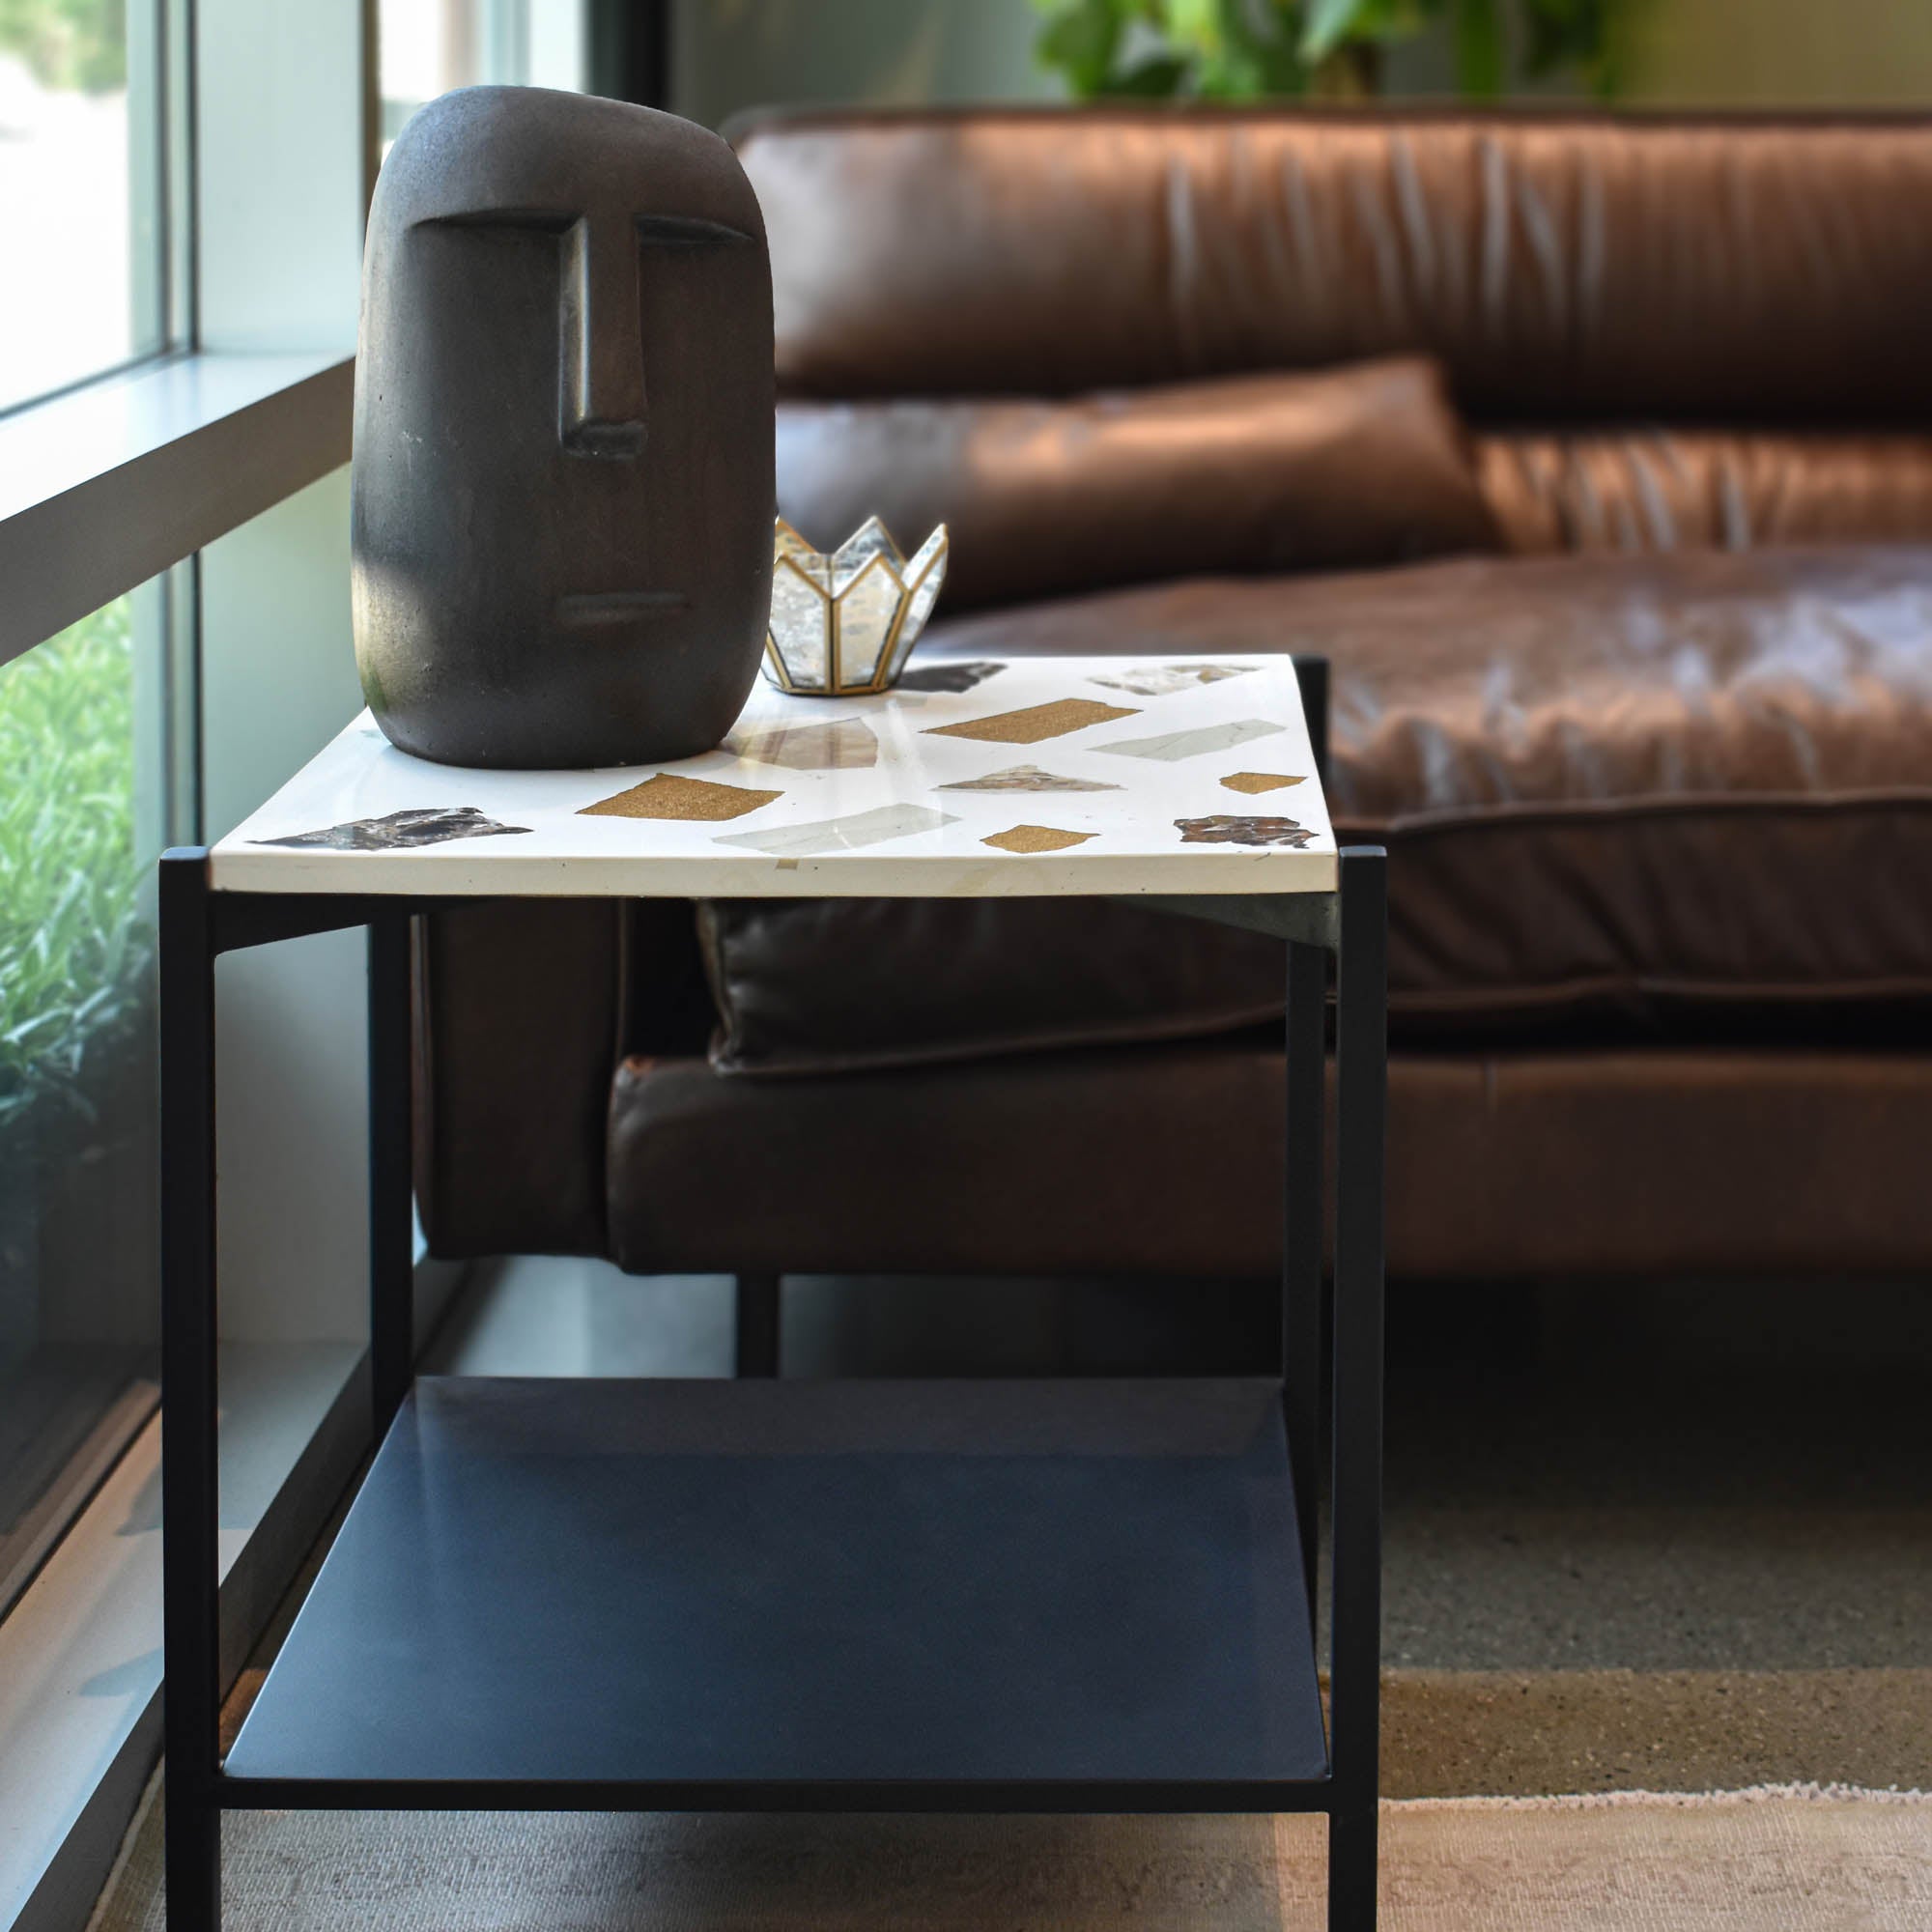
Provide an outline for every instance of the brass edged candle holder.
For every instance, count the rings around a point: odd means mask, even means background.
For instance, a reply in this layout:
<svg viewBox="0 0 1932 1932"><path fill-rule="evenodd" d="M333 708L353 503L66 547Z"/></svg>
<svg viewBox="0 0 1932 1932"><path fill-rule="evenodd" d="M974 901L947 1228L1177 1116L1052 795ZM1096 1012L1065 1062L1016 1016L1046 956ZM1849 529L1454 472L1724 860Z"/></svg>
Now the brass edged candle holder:
<svg viewBox="0 0 1932 1932"><path fill-rule="evenodd" d="M781 690L792 695L842 696L880 693L895 684L929 616L945 578L948 551L947 526L936 526L908 562L877 517L871 517L831 554L817 552L781 518L776 523L773 589L764 658L765 675Z"/></svg>

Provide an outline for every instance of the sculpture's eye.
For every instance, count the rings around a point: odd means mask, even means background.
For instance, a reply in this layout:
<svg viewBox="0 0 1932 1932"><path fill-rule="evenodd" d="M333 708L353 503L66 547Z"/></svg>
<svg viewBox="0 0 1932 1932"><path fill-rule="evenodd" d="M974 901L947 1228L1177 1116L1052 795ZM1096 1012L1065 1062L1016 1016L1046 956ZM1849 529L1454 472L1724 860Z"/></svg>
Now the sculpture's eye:
<svg viewBox="0 0 1932 1932"><path fill-rule="evenodd" d="M505 207L427 215L412 225L423 228L497 229L560 235L593 218L582 211ZM628 217L640 242L649 245L680 247L750 244L755 239L743 230L709 218L639 213ZM622 222L623 216L614 216L612 222Z"/></svg>
<svg viewBox="0 0 1932 1932"><path fill-rule="evenodd" d="M646 441L646 375L643 356L644 297L640 284L654 279L646 263L655 256L668 281L683 280L674 264L712 249L746 250L745 260L756 260L754 238L734 227L699 216L503 207L427 217L416 225L433 231L550 237L554 246L557 363L557 434L564 449L574 456L631 463L642 454Z"/></svg>
<svg viewBox="0 0 1932 1932"><path fill-rule="evenodd" d="M753 238L743 231L725 224L701 218L640 214L634 218L640 241L647 245L671 246L725 246L751 243Z"/></svg>

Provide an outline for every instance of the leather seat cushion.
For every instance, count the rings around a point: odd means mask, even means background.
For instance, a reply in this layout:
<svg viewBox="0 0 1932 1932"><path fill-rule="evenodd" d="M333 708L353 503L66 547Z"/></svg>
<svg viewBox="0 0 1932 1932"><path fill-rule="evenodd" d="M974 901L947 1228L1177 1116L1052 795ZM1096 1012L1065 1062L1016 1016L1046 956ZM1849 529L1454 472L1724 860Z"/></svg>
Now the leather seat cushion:
<svg viewBox="0 0 1932 1932"><path fill-rule="evenodd" d="M1244 1035L1162 1048L1047 1054L935 1069L771 1083L722 1078L699 1059L626 1060L611 1093L611 1252L629 1270L1265 1276L1281 1265L1284 1122L1281 1041ZM1399 1055L1391 1062L1387 1143L1387 1260L1392 1275L1473 1278L1639 1274L1922 1271L1932 1251L1932 1194L1920 1179L1932 1115L1932 1055L1911 1054L1569 1049Z"/></svg>
<svg viewBox="0 0 1932 1932"><path fill-rule="evenodd" d="M1193 581L962 618L938 627L921 650L993 661L1023 654L1322 652L1333 662L1331 807L1344 838L1383 840L1391 852L1391 1035L1408 1043L1464 1037L1862 1037L1923 1025L1932 1001L1932 549L1903 547L1461 560L1343 577ZM1122 908L1122 928L1079 903L953 907L825 902L808 909L733 901L706 909L710 972L723 1015L715 1064L730 1071L802 1072L1047 1045L1208 1033L1279 1008L1280 951L1269 942Z"/></svg>

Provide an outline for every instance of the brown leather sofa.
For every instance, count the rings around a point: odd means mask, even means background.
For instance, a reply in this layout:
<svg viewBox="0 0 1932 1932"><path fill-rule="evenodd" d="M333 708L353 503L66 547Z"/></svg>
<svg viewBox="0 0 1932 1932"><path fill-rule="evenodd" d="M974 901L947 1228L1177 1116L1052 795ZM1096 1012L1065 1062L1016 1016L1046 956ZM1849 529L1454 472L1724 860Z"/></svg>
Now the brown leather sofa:
<svg viewBox="0 0 1932 1932"><path fill-rule="evenodd" d="M1094 111L781 117L737 135L771 230L779 345L781 507L820 542L873 506L913 542L934 513L954 521L955 579L917 667L1048 653L1305 651L1333 666L1331 801L1345 835L1387 843L1392 889L1389 1265L1410 1277L1909 1269L1932 1252L1932 123ZM421 1188L436 1250L601 1253L634 1269L1266 1274L1280 1254L1280 953L1266 942L1122 908L557 904L444 916L421 947Z"/></svg>

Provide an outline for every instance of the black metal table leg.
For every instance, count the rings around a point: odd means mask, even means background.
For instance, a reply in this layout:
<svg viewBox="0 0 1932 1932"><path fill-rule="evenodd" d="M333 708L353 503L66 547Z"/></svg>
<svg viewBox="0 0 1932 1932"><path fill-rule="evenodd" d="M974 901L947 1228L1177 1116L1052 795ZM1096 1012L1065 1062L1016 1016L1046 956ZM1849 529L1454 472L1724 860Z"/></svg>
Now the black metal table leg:
<svg viewBox="0 0 1932 1932"><path fill-rule="evenodd" d="M1343 852L1338 895L1172 907L1288 940L1288 1062L1281 1398L1307 1589L1314 1596L1321 1437L1330 1431L1329 1494L1334 1522L1332 1693L1325 1777L1297 1774L1256 1785L1164 1785L1136 1792L1128 1808L1321 1808L1330 1814L1330 1932L1372 1932L1377 1911L1386 928L1385 854L1375 848ZM214 959L221 951L360 923L369 925L371 1360L377 1435L384 1433L412 1380L412 914L434 901L378 901L351 895L228 895L210 893L205 851L170 852L161 863L165 1595L169 1797L166 1853L171 1926L219 1932L219 1811L227 1805L360 1801L367 1791L355 1781L223 1777L218 1738L220 1685L217 1554ZM1323 1321L1324 1006L1328 951L1338 951L1338 1134L1332 1321ZM738 1280L739 1375L777 1375L779 1279L751 1275ZM979 1808L1085 1808L1093 1795L1025 1781L961 1788L955 1801ZM500 1792L439 1784L440 1801L494 1802ZM838 1804L809 1785L786 1800ZM1320 696L1319 668L1301 671ZM413 1784L400 1803L424 1802Z"/></svg>
<svg viewBox="0 0 1932 1932"><path fill-rule="evenodd" d="M204 851L191 850L164 856L158 872L162 1193L163 1490L164 1742L167 1775L165 1859L169 1922L175 1932L214 1932L220 1912L220 1821L217 1804L219 1663L217 1529L218 1501L215 1250L214 943Z"/></svg>
<svg viewBox="0 0 1932 1932"><path fill-rule="evenodd" d="M781 1297L780 1277L774 1274L741 1274L736 1277L735 1307L735 1376L740 1378L776 1378L781 1371Z"/></svg>
<svg viewBox="0 0 1932 1932"><path fill-rule="evenodd" d="M1325 791L1328 779L1330 665L1325 656L1296 653L1293 660L1316 769L1316 776Z"/></svg>
<svg viewBox="0 0 1932 1932"><path fill-rule="evenodd" d="M1383 1170L1386 1091L1386 859L1381 848L1350 848L1341 854L1341 906L1337 1019L1338 1085L1335 1289L1333 1321L1333 1647L1331 1676L1331 1804L1329 1833L1329 1932L1372 1932L1377 1913L1381 1530L1381 1437L1383 1330Z"/></svg>
<svg viewBox="0 0 1932 1932"><path fill-rule="evenodd" d="M409 1389L413 1372L413 1243L412 1135L412 923L405 909L372 921L368 929L368 1028L370 1346L374 1436L380 1442Z"/></svg>
<svg viewBox="0 0 1932 1932"><path fill-rule="evenodd" d="M1281 1359L1286 1428L1312 1629L1315 1622L1319 1548L1322 1320L1324 1176L1323 1172L1326 953L1322 947L1292 942L1287 949L1286 1160Z"/></svg>

